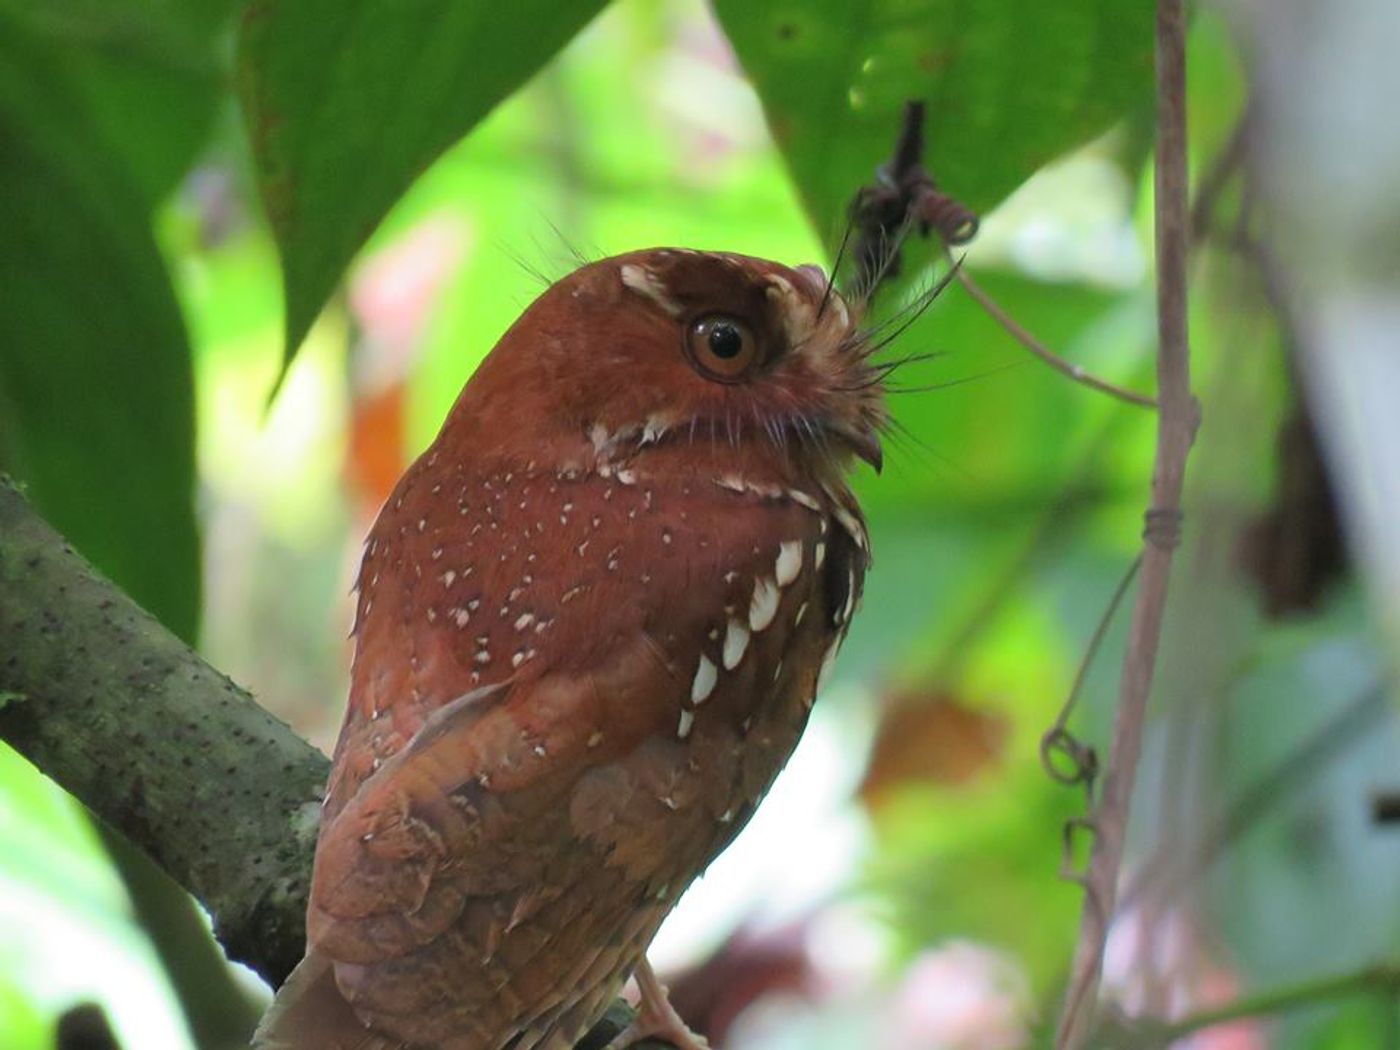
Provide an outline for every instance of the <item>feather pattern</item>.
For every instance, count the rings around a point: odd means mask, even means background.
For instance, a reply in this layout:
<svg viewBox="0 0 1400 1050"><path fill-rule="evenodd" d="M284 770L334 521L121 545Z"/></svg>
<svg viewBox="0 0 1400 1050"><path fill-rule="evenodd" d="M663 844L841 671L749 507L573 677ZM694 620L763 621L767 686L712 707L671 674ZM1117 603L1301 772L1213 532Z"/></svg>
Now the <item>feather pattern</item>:
<svg viewBox="0 0 1400 1050"><path fill-rule="evenodd" d="M595 263L548 291L484 362L434 443L405 475L372 529L361 567L350 700L327 792L308 914L308 957L280 992L255 1044L268 1050L563 1050L594 1023L631 972L675 900L748 820L797 742L818 688L818 677L845 635L869 557L862 518L844 482L843 436L879 419L877 386L842 393L862 359L839 356L851 338L846 308L816 314L827 288L783 267L737 257L658 251ZM686 316L718 305L737 312L765 343L765 371L739 386L699 378L676 344ZM793 437L805 428L826 435L819 446Z"/></svg>

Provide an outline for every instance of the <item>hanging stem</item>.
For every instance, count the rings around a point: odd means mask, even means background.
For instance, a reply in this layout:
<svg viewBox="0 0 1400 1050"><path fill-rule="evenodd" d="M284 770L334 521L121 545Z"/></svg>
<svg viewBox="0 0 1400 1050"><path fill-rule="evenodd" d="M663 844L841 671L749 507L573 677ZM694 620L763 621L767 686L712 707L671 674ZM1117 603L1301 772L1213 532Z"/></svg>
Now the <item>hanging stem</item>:
<svg viewBox="0 0 1400 1050"><path fill-rule="evenodd" d="M1156 19L1157 137L1155 176L1155 225L1159 346L1157 365L1159 400L1157 451L1138 592L1120 683L1119 698L1101 797L1092 817L1095 839L1089 865L1080 931L1056 1045L1062 1050L1077 1050L1084 1045L1093 1020L1108 928L1114 909L1146 712L1157 656L1174 548L1179 540L1184 470L1200 414L1190 390L1186 297L1189 220L1187 201L1185 23L1184 0L1159 0Z"/></svg>

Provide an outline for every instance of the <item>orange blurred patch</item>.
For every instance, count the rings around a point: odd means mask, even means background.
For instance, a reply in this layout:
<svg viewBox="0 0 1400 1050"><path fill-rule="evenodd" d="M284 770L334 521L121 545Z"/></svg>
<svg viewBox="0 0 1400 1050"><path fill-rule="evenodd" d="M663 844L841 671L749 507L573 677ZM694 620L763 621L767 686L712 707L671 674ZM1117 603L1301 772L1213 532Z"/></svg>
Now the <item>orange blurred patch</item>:
<svg viewBox="0 0 1400 1050"><path fill-rule="evenodd" d="M374 392L356 396L351 407L349 446L346 468L348 481L361 517L372 516L388 497L406 465L405 428L405 384L400 380Z"/></svg>
<svg viewBox="0 0 1400 1050"><path fill-rule="evenodd" d="M893 695L887 707L858 796L868 808L878 808L895 788L906 783L926 783L948 787L963 784L1000 762L1010 728L1007 719L999 714L972 708L953 695L942 692L904 692Z"/></svg>

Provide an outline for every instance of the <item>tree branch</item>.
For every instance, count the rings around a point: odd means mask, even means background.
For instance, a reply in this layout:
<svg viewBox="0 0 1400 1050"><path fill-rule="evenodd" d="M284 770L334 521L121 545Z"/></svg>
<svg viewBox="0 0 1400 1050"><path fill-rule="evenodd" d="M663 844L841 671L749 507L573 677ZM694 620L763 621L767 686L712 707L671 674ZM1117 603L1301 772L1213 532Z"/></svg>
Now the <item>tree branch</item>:
<svg viewBox="0 0 1400 1050"><path fill-rule="evenodd" d="M246 964L276 987L303 956L306 899L327 764L325 757L165 629L89 565L31 509L13 484L0 475L0 680L0 737L147 855L205 906L228 957ZM634 1012L620 999L578 1046L603 1047L630 1022ZM635 1050L665 1050L670 1044L646 1039Z"/></svg>
<svg viewBox="0 0 1400 1050"><path fill-rule="evenodd" d="M1156 23L1157 75L1157 142L1155 172L1155 225L1159 345L1157 371L1159 392L1158 441L1138 593L1120 683L1120 693L1101 799L1093 815L1095 838L1087 876L1084 908L1067 997L1056 1043L1063 1050L1082 1047L1091 1024L1103 959L1104 944L1114 907L1146 711L1155 667L1174 549L1179 538L1181 497L1186 463L1200 412L1191 394L1186 306L1188 242L1185 34L1184 0L1159 0Z"/></svg>
<svg viewBox="0 0 1400 1050"><path fill-rule="evenodd" d="M212 917L216 934L230 957L245 963L276 986L302 956L308 878L327 763L324 757L183 644L93 569L28 506L14 486L0 480L0 636L7 644L0 663L0 691L19 695L0 709L0 737L151 858L202 902Z"/></svg>

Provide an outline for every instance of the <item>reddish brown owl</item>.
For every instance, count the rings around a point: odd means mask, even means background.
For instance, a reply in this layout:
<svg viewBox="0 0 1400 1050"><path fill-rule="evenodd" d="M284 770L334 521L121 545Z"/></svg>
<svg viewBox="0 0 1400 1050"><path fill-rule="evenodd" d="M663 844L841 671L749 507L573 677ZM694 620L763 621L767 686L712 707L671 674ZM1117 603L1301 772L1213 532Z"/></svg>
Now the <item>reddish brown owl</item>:
<svg viewBox="0 0 1400 1050"><path fill-rule="evenodd" d="M575 1044L635 970L645 997L641 1021L618 1045L653 1030L697 1046L674 1022L642 954L679 895L745 824L793 749L858 601L868 557L865 527L844 477L855 456L878 465L884 393L851 310L815 267L792 268L736 255L657 249L591 263L551 287L511 328L464 389L436 441L402 478L370 534L361 571L351 694L324 809L308 918L308 954L264 1022L260 1046L309 1050L427 1047L449 1050L560 1050Z"/></svg>

